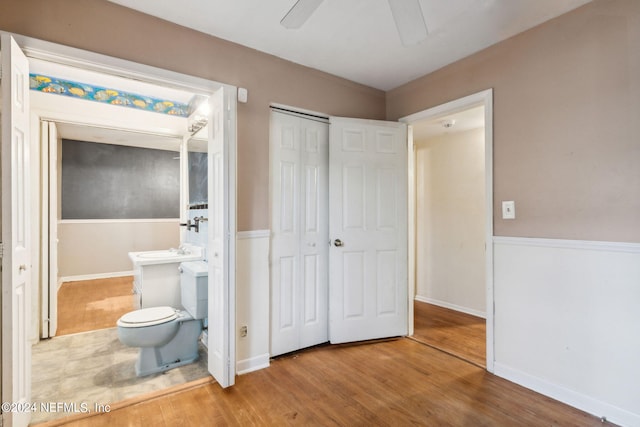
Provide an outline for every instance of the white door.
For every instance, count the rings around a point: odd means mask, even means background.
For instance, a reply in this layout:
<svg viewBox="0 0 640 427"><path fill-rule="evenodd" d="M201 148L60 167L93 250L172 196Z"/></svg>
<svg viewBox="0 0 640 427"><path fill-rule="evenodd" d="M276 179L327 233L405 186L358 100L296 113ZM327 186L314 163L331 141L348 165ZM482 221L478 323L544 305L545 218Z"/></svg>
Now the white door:
<svg viewBox="0 0 640 427"><path fill-rule="evenodd" d="M231 236L235 237L235 223L230 212L235 212L232 208L234 186L233 177L230 173L230 151L225 134L229 131L224 89L221 88L209 98L211 110L209 118L208 177L209 232L207 254L209 266L208 301L208 370L222 387L233 386L235 379L235 309L235 289L233 277L233 246Z"/></svg>
<svg viewBox="0 0 640 427"><path fill-rule="evenodd" d="M57 184L58 180L57 170L58 146L58 136L55 122L41 121L41 145L43 150L42 161L42 172L43 186L48 190L43 192L44 198L42 202L43 209L42 252L43 259L49 259L48 269L43 268L42 273L41 338L49 338L56 335L57 327L57 302L58 280L58 201L56 197L49 196L58 194Z"/></svg>
<svg viewBox="0 0 640 427"><path fill-rule="evenodd" d="M407 311L408 307L407 226L407 126L401 123L339 118L332 117L330 128L330 277L329 330L331 344L406 335L408 328Z"/></svg>
<svg viewBox="0 0 640 427"><path fill-rule="evenodd" d="M30 165L29 132L29 72L28 61L12 37L2 34L1 42L2 98L1 121L2 135L1 148L2 240L3 244L2 265L2 402L9 402L16 405L14 409L26 408L30 401L31 387L31 347L27 339L30 319L29 308L31 303L30 292L30 270L31 266L29 212ZM3 404L2 422L8 426L27 426L30 419L29 411L6 412Z"/></svg>
<svg viewBox="0 0 640 427"><path fill-rule="evenodd" d="M328 341L328 122L272 111L271 116L271 218L272 224L271 255L271 355L275 356Z"/></svg>

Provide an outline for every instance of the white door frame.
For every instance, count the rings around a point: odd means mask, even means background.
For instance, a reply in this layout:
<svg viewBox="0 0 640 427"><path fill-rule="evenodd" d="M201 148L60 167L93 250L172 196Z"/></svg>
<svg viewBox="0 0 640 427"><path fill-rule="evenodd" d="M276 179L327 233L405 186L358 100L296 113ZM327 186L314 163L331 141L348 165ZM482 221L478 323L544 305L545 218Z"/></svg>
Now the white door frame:
<svg viewBox="0 0 640 427"><path fill-rule="evenodd" d="M40 328L40 338L49 338L56 335L57 328L57 308L58 262L57 239L58 235L57 216L57 188L58 178L57 174L58 140L56 122L38 120L31 127L33 132L38 124L41 132L39 138L35 135L31 136L34 141L38 138L41 152L41 181L42 189L41 210L42 215L41 222L42 229L41 252L42 260L48 260L47 269L42 268L41 275Z"/></svg>
<svg viewBox="0 0 640 427"><path fill-rule="evenodd" d="M38 59L76 67L85 70L98 72L188 91L208 95L223 87L228 114L227 132L225 134L229 151L229 184L227 189L229 196L230 236L230 247L235 249L236 227L236 188L237 114L237 87L230 85L129 61L36 39L1 31L0 34L9 34L14 38L28 58ZM131 123L126 126L114 126L107 118L97 117L89 120L85 117L58 111L32 111L30 117L30 128L36 132L31 135L32 156L40 157L40 145L39 128L41 120L78 123L131 130L140 128L139 123ZM230 271L228 285L232 290L232 295L235 295L235 250L230 250L228 263ZM229 310L230 324L229 336L235 336L235 304L230 304ZM34 228L39 228L39 218L31 223ZM42 269L48 268L48 260L43 260ZM235 340L231 339L230 346L235 347ZM1 334L12 333L3 329ZM232 348L231 354L235 356L235 348ZM38 248L43 243L37 241ZM230 362L235 366L235 359Z"/></svg>
<svg viewBox="0 0 640 427"><path fill-rule="evenodd" d="M494 304L493 281L493 133L493 89L488 89L483 91L461 98L404 117L399 120L409 125L409 220L409 294L410 298L409 307L409 334L413 335L414 316L412 303L415 292L415 270L416 266L415 253L415 202L416 196L415 179L415 151L411 129L411 124L422 120L435 118L477 106L484 105L485 139L485 271L486 307L486 370L494 373Z"/></svg>

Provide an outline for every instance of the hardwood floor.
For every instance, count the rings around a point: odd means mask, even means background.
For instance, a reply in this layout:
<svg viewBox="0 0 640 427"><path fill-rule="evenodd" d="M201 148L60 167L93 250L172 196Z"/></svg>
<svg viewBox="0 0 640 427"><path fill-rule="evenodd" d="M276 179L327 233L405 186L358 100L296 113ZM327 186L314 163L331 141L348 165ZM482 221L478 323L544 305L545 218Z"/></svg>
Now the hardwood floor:
<svg viewBox="0 0 640 427"><path fill-rule="evenodd" d="M485 319L423 302L414 301L414 339L468 361L482 367L486 367L486 323Z"/></svg>
<svg viewBox="0 0 640 427"><path fill-rule="evenodd" d="M269 368L236 377L236 384L227 390L222 389L210 378L113 404L109 413L76 416L39 425L48 427L62 425L73 427L99 426L250 426L310 425L361 426L377 425L478 426L599 426L610 425L595 417L490 374L479 365L484 365L484 319L463 315L423 303L416 303L415 337L340 346L324 345L273 359ZM473 353L472 364L462 359ZM461 339L453 339L451 335L458 335Z"/></svg>
<svg viewBox="0 0 640 427"><path fill-rule="evenodd" d="M72 282L63 283L58 293L58 327L57 332L58 336L114 327L119 317L134 309L134 297L132 293L132 276Z"/></svg>
<svg viewBox="0 0 640 427"><path fill-rule="evenodd" d="M123 404L109 412L87 418L67 420L66 426L246 426L315 425L332 426L411 425L446 426L602 426L607 424L592 416L487 373L484 369L410 339L401 339L356 345L322 346L274 359L269 368L237 377L235 386L223 391L216 383L197 383L170 394L157 395Z"/></svg>

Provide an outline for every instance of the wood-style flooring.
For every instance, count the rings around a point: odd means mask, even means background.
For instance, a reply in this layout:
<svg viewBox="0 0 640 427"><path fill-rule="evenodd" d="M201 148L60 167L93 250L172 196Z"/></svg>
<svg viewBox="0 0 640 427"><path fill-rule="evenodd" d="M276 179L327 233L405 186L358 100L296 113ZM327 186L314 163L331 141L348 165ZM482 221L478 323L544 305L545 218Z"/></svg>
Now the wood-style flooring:
<svg viewBox="0 0 640 427"><path fill-rule="evenodd" d="M423 302L415 301L414 306L414 339L421 342L478 365L482 367L486 367L486 323L485 319Z"/></svg>
<svg viewBox="0 0 640 427"><path fill-rule="evenodd" d="M134 309L133 280L132 275L123 277L69 282L63 283L58 292L58 319L57 336L115 327L118 319L126 313Z"/></svg>
<svg viewBox="0 0 640 427"><path fill-rule="evenodd" d="M480 367L413 339L400 338L392 340L351 345L321 346L276 358L268 368L237 377L234 387L223 390L213 381L197 382L114 405L109 413L48 424L80 427L93 426L255 426L310 425L333 426L393 426L414 425L437 426L610 426L597 418L490 374ZM416 323L416 331L422 326Z"/></svg>

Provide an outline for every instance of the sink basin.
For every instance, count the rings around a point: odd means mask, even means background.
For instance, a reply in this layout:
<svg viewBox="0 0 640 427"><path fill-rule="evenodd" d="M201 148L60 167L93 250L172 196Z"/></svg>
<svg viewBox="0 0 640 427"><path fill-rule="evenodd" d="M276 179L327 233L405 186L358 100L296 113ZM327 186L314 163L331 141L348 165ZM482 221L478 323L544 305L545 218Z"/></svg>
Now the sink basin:
<svg viewBox="0 0 640 427"><path fill-rule="evenodd" d="M140 258L150 259L171 258L178 258L193 255L189 252L183 252L173 251L162 250L158 251L141 252L136 255Z"/></svg>
<svg viewBox="0 0 640 427"><path fill-rule="evenodd" d="M191 261L203 259L203 248L191 245L190 245L183 250L173 249L158 250L138 252L130 252L129 256L135 265L167 264L168 263L180 263L186 261Z"/></svg>

